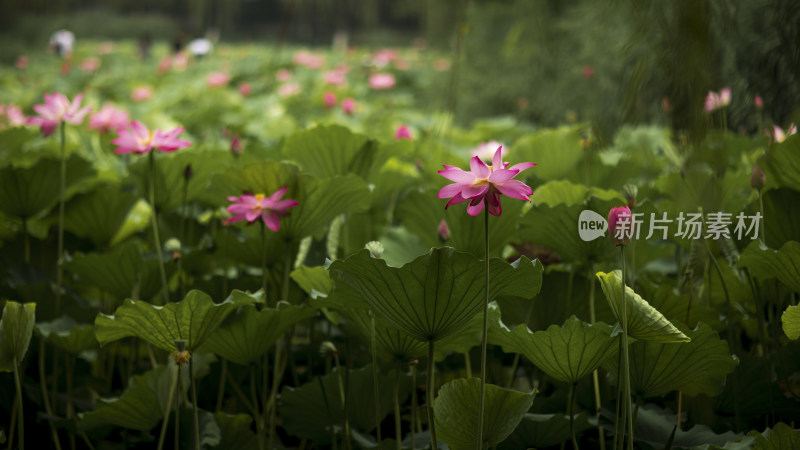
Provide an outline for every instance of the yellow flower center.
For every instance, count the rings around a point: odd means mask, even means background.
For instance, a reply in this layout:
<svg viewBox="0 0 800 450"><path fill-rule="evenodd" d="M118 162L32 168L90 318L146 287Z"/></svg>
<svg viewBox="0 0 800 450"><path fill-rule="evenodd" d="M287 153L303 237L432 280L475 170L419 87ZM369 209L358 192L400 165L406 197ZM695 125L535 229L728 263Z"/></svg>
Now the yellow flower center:
<svg viewBox="0 0 800 450"><path fill-rule="evenodd" d="M144 140L139 140L139 143L141 146L145 146L149 145L152 140L154 135L154 131L149 131L149 133L148 137Z"/></svg>
<svg viewBox="0 0 800 450"><path fill-rule="evenodd" d="M266 198L266 194L257 194L254 196L257 201L257 203L251 209L255 210L261 209L261 202Z"/></svg>

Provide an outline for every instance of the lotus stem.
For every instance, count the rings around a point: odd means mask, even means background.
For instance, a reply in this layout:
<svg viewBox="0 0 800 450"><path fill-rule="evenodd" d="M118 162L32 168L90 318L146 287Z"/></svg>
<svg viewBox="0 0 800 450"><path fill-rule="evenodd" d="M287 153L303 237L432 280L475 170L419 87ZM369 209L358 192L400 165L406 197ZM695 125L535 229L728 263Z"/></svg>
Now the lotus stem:
<svg viewBox="0 0 800 450"><path fill-rule="evenodd" d="M23 403L22 392L19 373L18 361L16 355L13 358L13 364L14 378L16 390L18 407L17 410L18 419L17 423L19 438L18 436L19 448L20 450L24 450L24 424ZM8 442L12 442L10 438Z"/></svg>
<svg viewBox="0 0 800 450"><path fill-rule="evenodd" d="M394 404L395 434L396 446L397 450L402 450L402 442L401 419L400 413L399 392L400 371L399 368L396 372L396 375L394 385Z"/></svg>
<svg viewBox="0 0 800 450"><path fill-rule="evenodd" d="M221 365L221 369L220 380L218 388L217 400L216 401L215 412L217 413L221 411L225 392L226 379L227 373L227 359L222 358Z"/></svg>
<svg viewBox="0 0 800 450"><path fill-rule="evenodd" d="M615 413L614 434L612 447L614 450L618 450L618 445L619 437L621 433L620 428L621 392L622 394L622 378L621 374L622 366L622 359L620 355L622 354L622 335L619 335L618 343L619 343L618 349L617 368L617 378L616 401Z"/></svg>
<svg viewBox="0 0 800 450"><path fill-rule="evenodd" d="M759 208L760 210L761 218L760 235L762 243L766 246L765 227L765 221L763 201L762 189L758 189Z"/></svg>
<svg viewBox="0 0 800 450"><path fill-rule="evenodd" d="M433 393L434 389L434 340L429 340L427 377L428 387L426 390L427 402L427 412L430 432L431 450L438 450L435 430L434 409L433 411L434 401L434 397Z"/></svg>
<svg viewBox="0 0 800 450"><path fill-rule="evenodd" d="M484 221L485 237L484 241L485 257L485 291L483 307L482 335L481 342L480 391L478 417L478 424L476 449L481 450L483 446L484 405L487 358L487 339L488 317L489 287L489 209L488 200L484 200Z"/></svg>
<svg viewBox="0 0 800 450"><path fill-rule="evenodd" d="M509 375L508 381L506 384L509 388L513 385L515 378L520 359L520 354L516 352ZM532 315L534 306L534 300L532 299L527 311L524 323L527 325Z"/></svg>
<svg viewBox="0 0 800 450"><path fill-rule="evenodd" d="M256 423L258 445L261 450L265 450L264 443L265 438L264 435L264 415L266 414L265 407L260 411L258 409L259 405L256 390L256 377L255 368L251 363L250 368L250 384L251 404L253 405L255 414L254 418ZM272 443L272 437L270 437L270 444L268 448L273 448Z"/></svg>
<svg viewBox="0 0 800 450"><path fill-rule="evenodd" d="M276 398L280 380L282 377L282 367L281 360L282 356L280 338L275 345L275 356L273 366L273 380L270 398L269 402L270 406L269 437L269 448L272 449L275 441L276 428L275 425L277 405L276 404ZM265 412L267 408L267 405L265 405Z"/></svg>
<svg viewBox="0 0 800 450"><path fill-rule="evenodd" d="M411 445L412 450L416 450L415 445L415 424L418 425L417 396L416 371L416 367L417 361L415 360L410 363L410 368L412 380L411 399L411 422L410 426L411 436Z"/></svg>
<svg viewBox="0 0 800 450"><path fill-rule="evenodd" d="M44 336L40 336L39 343L39 356L38 360L39 366L39 378L43 401L46 411L49 416L53 416L53 412L47 390L45 364L45 340ZM50 426L52 437L56 450L61 450L60 439L59 441L58 433L52 421L48 421Z"/></svg>
<svg viewBox="0 0 800 450"><path fill-rule="evenodd" d="M261 258L262 280L262 296L264 300L264 305L268 305L267 300L267 252L265 230L265 224L262 219L260 222L260 227L261 247L262 253Z"/></svg>
<svg viewBox="0 0 800 450"><path fill-rule="evenodd" d="M570 432L572 444L574 450L578 450L579 449L577 441L575 436L574 429L574 415L573 410L574 406L575 388L577 383L572 383L569 388L568 409L569 418L570 422Z"/></svg>
<svg viewBox="0 0 800 450"><path fill-rule="evenodd" d="M624 251L625 245L620 245L621 258L622 262L622 281L621 285L622 291L622 318L623 332L622 336L623 350L623 360L624 390L625 388L624 398L627 420L629 437L628 442L628 446L629 450L633 450L633 438L634 440L631 400L630 369L630 365L628 343L627 304L626 297L626 268Z"/></svg>
<svg viewBox="0 0 800 450"><path fill-rule="evenodd" d="M157 450L162 450L165 441L166 431L168 424L170 415L169 410L172 405L173 400L178 380L179 371L177 367L180 367L176 364L175 376L174 374L173 379L168 396L167 409L162 425L161 431L159 437L159 441L158 445Z"/></svg>
<svg viewBox="0 0 800 450"><path fill-rule="evenodd" d="M180 416L181 396L183 396L183 392L181 374L181 363L176 363L177 370L177 374L178 396L176 397L175 412L175 430L174 434L175 448L180 448L180 441L179 437L180 425Z"/></svg>
<svg viewBox="0 0 800 450"><path fill-rule="evenodd" d="M162 290L165 304L169 303L169 290L164 263L158 227L157 214L157 210L155 200L155 160L153 151L151 151L148 156L149 156L149 198L152 211L152 221L154 240L154 246L155 246L158 259L160 275L162 283Z"/></svg>
<svg viewBox="0 0 800 450"><path fill-rule="evenodd" d="M77 426L77 420L75 419L74 406L72 402L73 384L73 373L74 365L73 361L74 357L70 354L67 354L65 363L66 371L66 409L67 419L73 419ZM74 434L69 436L71 450L75 450L76 446L76 440Z"/></svg>
<svg viewBox="0 0 800 450"><path fill-rule="evenodd" d="M24 261L26 265L30 265L30 243L28 229L28 221L27 217L22 217L22 225L24 245Z"/></svg>
<svg viewBox="0 0 800 450"><path fill-rule="evenodd" d="M189 360L189 374L191 391L193 407L194 433L194 447L196 450L200 450L200 439L199 418L199 414L197 402L196 387L196 383L194 379L193 362L191 357Z"/></svg>
<svg viewBox="0 0 800 450"><path fill-rule="evenodd" d="M380 423L381 423L380 416L381 407L380 406L378 369L377 360L376 329L375 331L375 319L371 310L369 311L370 319L371 348L373 367L373 392L375 405L375 422L378 447L380 447L382 441Z"/></svg>
<svg viewBox="0 0 800 450"><path fill-rule="evenodd" d="M341 406L344 417L344 439L343 448L352 449L350 438L350 429L349 420L347 414L347 407L346 396L342 374L342 369L338 355L335 351L333 355L336 368Z"/></svg>
<svg viewBox="0 0 800 450"><path fill-rule="evenodd" d="M603 427L600 424L599 420L601 405L601 398L599 384L599 374L596 368L592 373L594 395L595 401L595 416L598 421L598 435L601 450L605 450L606 446ZM593 276L593 264L590 262L589 273L589 280L590 284L589 295L590 322L593 326L596 320L595 307L595 277Z"/></svg>
<svg viewBox="0 0 800 450"><path fill-rule="evenodd" d="M62 120L60 124L60 181L59 204L58 247L58 258L56 263L57 269L56 296L56 316L60 316L61 304L61 297L63 277L63 264L64 248L63 244L64 222L64 214L66 183L66 167L65 144L65 122Z"/></svg>

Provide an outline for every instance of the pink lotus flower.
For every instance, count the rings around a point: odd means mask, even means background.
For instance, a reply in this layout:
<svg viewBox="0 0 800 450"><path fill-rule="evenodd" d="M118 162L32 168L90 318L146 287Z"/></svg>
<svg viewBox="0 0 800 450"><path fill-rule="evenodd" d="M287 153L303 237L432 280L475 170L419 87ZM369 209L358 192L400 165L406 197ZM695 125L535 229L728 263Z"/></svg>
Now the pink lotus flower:
<svg viewBox="0 0 800 450"><path fill-rule="evenodd" d="M446 222L443 218L437 228L437 234L439 239L441 243L445 243L451 238L451 232Z"/></svg>
<svg viewBox="0 0 800 450"><path fill-rule="evenodd" d="M587 65L582 68L582 76L586 79L588 80L594 77L594 71L592 67Z"/></svg>
<svg viewBox="0 0 800 450"><path fill-rule="evenodd" d="M117 108L110 103L106 103L101 109L90 117L89 129L96 129L101 133L105 133L109 131L116 131L127 127L130 120L128 113L125 110Z"/></svg>
<svg viewBox="0 0 800 450"><path fill-rule="evenodd" d="M281 200L289 187L283 187L268 197L264 194L235 196L227 197L233 204L228 207L227 211L235 215L228 219L225 223L231 223L245 220L252 224L259 216L270 230L277 232L280 227L280 217L284 217L289 215L288 208L294 207L299 205L298 201L290 199Z"/></svg>
<svg viewBox="0 0 800 450"><path fill-rule="evenodd" d="M372 61L375 66L380 67L384 67L393 61L397 59L398 55L397 50L391 49L382 49L375 53Z"/></svg>
<svg viewBox="0 0 800 450"><path fill-rule="evenodd" d="M230 145L230 150L231 154L235 157L237 157L242 153L243 149L243 147L240 139L238 134L235 134L231 140Z"/></svg>
<svg viewBox="0 0 800 450"><path fill-rule="evenodd" d="M299 84L294 82L290 82L282 85L279 87L278 92L280 96L286 98L300 93L301 89Z"/></svg>
<svg viewBox="0 0 800 450"><path fill-rule="evenodd" d="M291 79L292 75L290 71L285 69L280 69L276 74L276 80L280 82L289 81L287 80Z"/></svg>
<svg viewBox="0 0 800 450"><path fill-rule="evenodd" d="M115 48L115 43L110 41L105 41L107 42L100 43L98 47L98 54L102 55L109 54L113 52Z"/></svg>
<svg viewBox="0 0 800 450"><path fill-rule="evenodd" d="M634 224L631 212L628 206L622 207L613 207L610 211L608 217L608 223L609 237L612 243L618 246L621 245L627 245L630 241L634 231Z"/></svg>
<svg viewBox="0 0 800 450"><path fill-rule="evenodd" d="M337 98L335 93L331 92L326 92L323 97L324 105L325 103L326 108L330 108L335 106L337 103Z"/></svg>
<svg viewBox="0 0 800 450"><path fill-rule="evenodd" d="M90 73L95 71L100 68L101 63L99 59L95 57L89 57L80 62L80 69L85 72Z"/></svg>
<svg viewBox="0 0 800 450"><path fill-rule="evenodd" d="M731 98L731 91L729 87L721 88L719 94L710 90L705 100L704 112L709 112L725 107L730 104Z"/></svg>
<svg viewBox="0 0 800 450"><path fill-rule="evenodd" d="M9 126L14 127L22 126L28 124L28 118L24 114L20 108L12 104L7 105L0 105L0 116L1 118L4 114L6 119Z"/></svg>
<svg viewBox="0 0 800 450"><path fill-rule="evenodd" d="M444 59L437 59L433 64L433 66L434 70L439 71L445 71L449 70L450 66L450 62L448 60Z"/></svg>
<svg viewBox="0 0 800 450"><path fill-rule="evenodd" d="M346 98L342 100L341 107L343 111L344 112L349 115L353 114L355 110L356 106L356 105L355 101L351 98Z"/></svg>
<svg viewBox="0 0 800 450"><path fill-rule="evenodd" d="M491 161L497 148L502 148L501 158L505 158L507 156L508 150L507 146L497 141L492 140L488 142L483 142L479 144L476 148L470 151L470 156L474 157L477 156L482 160L487 162Z"/></svg>
<svg viewBox="0 0 800 450"><path fill-rule="evenodd" d="M407 60L403 59L398 59L394 61L394 67L397 69L401 71L405 71L409 69L410 68L410 64Z"/></svg>
<svg viewBox="0 0 800 450"><path fill-rule="evenodd" d="M764 107L763 100L760 95L756 94L754 98L754 105L757 110L761 110Z"/></svg>
<svg viewBox="0 0 800 450"><path fill-rule="evenodd" d="M771 140L775 143L781 143L785 141L788 136L793 135L797 133L797 127L795 124L791 124L788 131L784 132L784 130L777 125L773 125L773 128L771 136Z"/></svg>
<svg viewBox="0 0 800 450"><path fill-rule="evenodd" d="M87 113L91 110L91 106L81 107L81 102L84 94L77 94L71 103L66 96L60 93L44 94L45 102L43 105L35 105L33 108L40 116L28 119L28 125L39 125L44 136L50 136L62 121L70 124L77 125L81 123Z"/></svg>
<svg viewBox="0 0 800 450"><path fill-rule="evenodd" d="M19 69L24 69L28 66L29 59L28 57L23 55L18 57L15 63L15 67Z"/></svg>
<svg viewBox="0 0 800 450"><path fill-rule="evenodd" d="M397 128L397 129L395 133L394 139L399 140L403 139L412 140L412 138L410 130L408 126L406 125L402 125Z"/></svg>
<svg viewBox="0 0 800 450"><path fill-rule="evenodd" d="M326 84L332 86L341 86L346 84L346 74L347 72L340 69L336 69L334 70L328 71L323 74L323 79Z"/></svg>
<svg viewBox="0 0 800 450"><path fill-rule="evenodd" d="M221 72L213 72L208 75L206 79L207 85L210 87L217 87L226 85L230 81L230 77L227 73Z"/></svg>
<svg viewBox="0 0 800 450"><path fill-rule="evenodd" d="M154 149L164 152L171 152L181 148L187 147L192 144L187 141L180 139L177 136L185 130L181 127L177 127L167 131L157 130L150 131L145 125L135 120L130 123L130 128L121 129L117 131L119 137L111 142L119 147L114 152L118 154L127 154L129 153L140 154L148 153Z"/></svg>
<svg viewBox="0 0 800 450"><path fill-rule="evenodd" d="M250 84L246 82L242 82L238 87L239 93L243 96L249 96L251 92L252 89Z"/></svg>
<svg viewBox="0 0 800 450"><path fill-rule="evenodd" d="M438 193L437 198L451 198L445 208L455 204L469 202L467 213L472 216L476 216L484 209L485 203L488 203L488 212L493 215L500 216L502 212L500 198L500 194L513 198L530 201L529 196L534 193L529 186L518 180L512 180L516 175L537 164L528 162L520 163L508 168L508 163L502 162L502 147L498 147L495 153L490 167L477 156L473 156L470 160L470 172L465 171L457 167L446 165L438 173L455 183L444 186Z"/></svg>
<svg viewBox="0 0 800 450"><path fill-rule="evenodd" d="M371 75L369 79L369 86L373 89L388 89L392 88L395 84L395 78L392 74L386 73L376 73Z"/></svg>
<svg viewBox="0 0 800 450"><path fill-rule="evenodd" d="M322 67L324 64L324 58L320 56L307 51L300 51L294 54L293 60L296 64L304 66L311 69L316 69Z"/></svg>
<svg viewBox="0 0 800 450"><path fill-rule="evenodd" d="M145 86L140 86L135 88L131 95L131 99L135 101L139 102L147 100L151 98L153 94L152 88Z"/></svg>

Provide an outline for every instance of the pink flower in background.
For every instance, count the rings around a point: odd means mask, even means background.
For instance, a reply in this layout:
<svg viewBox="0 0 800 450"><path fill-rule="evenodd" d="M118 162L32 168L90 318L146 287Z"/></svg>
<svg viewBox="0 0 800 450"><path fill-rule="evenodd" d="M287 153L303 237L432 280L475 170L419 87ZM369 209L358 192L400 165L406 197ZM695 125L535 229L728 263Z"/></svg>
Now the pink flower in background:
<svg viewBox="0 0 800 450"><path fill-rule="evenodd" d="M308 51L299 51L294 54L293 58L293 62L299 65L304 66L311 69L316 69L322 67L324 64L324 59L322 56L316 55Z"/></svg>
<svg viewBox="0 0 800 450"><path fill-rule="evenodd" d="M134 89L131 95L131 99L135 101L139 102L147 100L151 98L153 94L153 90L148 86L139 86Z"/></svg>
<svg viewBox="0 0 800 450"><path fill-rule="evenodd" d="M495 153L490 167L477 156L473 156L470 160L470 172L451 165L443 165L444 169L437 172L454 183L443 187L438 193L437 198L451 198L445 207L465 202L469 202L467 213L472 216L478 215L484 208L484 204L488 202L488 213L499 217L502 213L500 195L523 200L532 201L529 197L534 191L522 181L512 179L519 173L537 164L528 162L520 163L508 168L508 163L502 162L502 147L498 147Z"/></svg>
<svg viewBox="0 0 800 450"><path fill-rule="evenodd" d="M280 82L284 82L289 80L290 78L291 80L292 75L290 71L285 69L280 69L276 74L276 80Z"/></svg>
<svg viewBox="0 0 800 450"><path fill-rule="evenodd" d="M399 70L401 71L405 71L409 69L410 68L410 64L407 60L403 59L396 59L394 63L394 67Z"/></svg>
<svg viewBox="0 0 800 450"><path fill-rule="evenodd" d="M15 63L15 67L19 69L24 69L28 66L29 58L23 55L18 57Z"/></svg>
<svg viewBox="0 0 800 450"><path fill-rule="evenodd" d="M89 129L96 129L101 133L105 133L109 131L116 131L127 127L129 123L130 119L127 111L116 107L110 103L106 103L101 109L90 117Z"/></svg>
<svg viewBox="0 0 800 450"><path fill-rule="evenodd" d="M264 194L235 196L227 197L233 204L228 207L227 211L235 215L228 219L225 223L231 223L245 220L251 224L260 217L266 226L271 230L277 232L280 227L280 217L284 217L289 215L288 208L294 207L299 205L298 201L290 199L281 200L289 187L283 187L268 197Z"/></svg>
<svg viewBox="0 0 800 450"><path fill-rule="evenodd" d="M332 86L341 86L346 84L346 76L347 70L335 69L334 70L328 71L323 74L323 79L326 84Z"/></svg>
<svg viewBox="0 0 800 450"><path fill-rule="evenodd" d="M173 56L175 57L172 60L172 66L173 70L181 72L185 70L188 66L189 62L189 56L188 52L180 52Z"/></svg>
<svg viewBox="0 0 800 450"><path fill-rule="evenodd" d="M594 77L594 71L592 67L587 65L582 68L581 72L583 77L588 80Z"/></svg>
<svg viewBox="0 0 800 450"><path fill-rule="evenodd" d="M731 91L729 87L723 88L717 93L713 91L709 91L705 100L704 111L709 112L725 107L729 105L731 100Z"/></svg>
<svg viewBox="0 0 800 450"><path fill-rule="evenodd" d="M483 142L479 144L476 148L470 151L470 156L473 157L477 156L484 161L491 161L497 149L501 147L501 157L504 158L507 156L508 151L508 147L499 142L492 140L488 142Z"/></svg>
<svg viewBox="0 0 800 450"><path fill-rule="evenodd" d="M451 233L446 221L443 218L437 228L437 232L440 242L444 243L450 239Z"/></svg>
<svg viewBox="0 0 800 450"><path fill-rule="evenodd" d="M386 73L376 73L371 75L369 79L369 86L374 89L387 89L392 88L395 84L395 78L392 74Z"/></svg>
<svg viewBox="0 0 800 450"><path fill-rule="evenodd" d="M67 97L60 93L55 93L51 94L45 94L45 103L41 105L36 105L32 108L40 115L27 120L28 125L39 125L44 136L50 136L62 121L70 124L77 125L81 123L87 113L91 110L91 106L81 107L81 102L84 94L77 94L71 103Z"/></svg>
<svg viewBox="0 0 800 450"><path fill-rule="evenodd" d="M23 126L28 123L28 118L24 114L20 108L12 104L6 105L0 105L0 117L5 115L8 125L14 127Z"/></svg>
<svg viewBox="0 0 800 450"><path fill-rule="evenodd" d="M278 92L280 96L285 98L296 95L296 94L300 93L301 89L300 85L294 82L290 82L284 84L279 87Z"/></svg>
<svg viewBox="0 0 800 450"><path fill-rule="evenodd" d="M412 138L410 130L408 126L406 125L400 125L396 130L394 138L395 140L399 140L403 139L412 140Z"/></svg>
<svg viewBox="0 0 800 450"><path fill-rule="evenodd" d="M94 57L90 57L82 60L79 67L82 71L90 73L95 71L100 68L101 62L98 58Z"/></svg>
<svg viewBox="0 0 800 450"><path fill-rule="evenodd" d="M240 139L238 134L235 134L231 140L230 145L230 150L232 154L234 157L238 157L242 152L243 151L243 147Z"/></svg>
<svg viewBox="0 0 800 450"><path fill-rule="evenodd" d="M167 72L170 68L172 65L172 58L168 55L161 59L158 66L157 71L158 74L163 74Z"/></svg>
<svg viewBox="0 0 800 450"><path fill-rule="evenodd" d="M380 67L384 67L393 61L397 59L398 55L397 50L391 49L382 49L375 53L372 62L375 66Z"/></svg>
<svg viewBox="0 0 800 450"><path fill-rule="evenodd" d="M163 131L159 129L151 131L142 123L134 120L130 123L130 128L125 128L117 130L119 137L111 142L120 147L114 151L118 154L127 154L129 153L140 154L148 153L154 149L164 152L171 152L181 148L187 147L192 144L187 141L180 139L177 136L185 130L181 127L177 127L167 131Z"/></svg>
<svg viewBox="0 0 800 450"><path fill-rule="evenodd" d="M750 183L752 188L756 190L760 190L765 186L766 180L765 173L760 168L758 164L755 164L752 170L751 175Z"/></svg>
<svg viewBox="0 0 800 450"><path fill-rule="evenodd" d="M331 108L335 106L337 103L337 98L335 93L331 92L326 92L323 97L323 99L324 103L327 108Z"/></svg>
<svg viewBox="0 0 800 450"><path fill-rule="evenodd" d="M435 61L434 60L433 66L434 70L439 71L445 71L449 70L450 66L450 62L448 60L444 59L439 59Z"/></svg>
<svg viewBox="0 0 800 450"><path fill-rule="evenodd" d="M613 207L608 214L608 223L609 237L612 243L618 246L621 245L627 245L630 241L634 231L634 224L630 209L627 205L623 207Z"/></svg>
<svg viewBox="0 0 800 450"><path fill-rule="evenodd" d="M663 96L661 104L661 107L664 112L670 112L672 111L672 107L670 102L668 98Z"/></svg>
<svg viewBox="0 0 800 450"><path fill-rule="evenodd" d="M355 101L351 98L346 98L342 100L341 107L344 112L349 115L353 114L355 110L356 105Z"/></svg>
<svg viewBox="0 0 800 450"><path fill-rule="evenodd" d="M764 107L763 100L760 95L756 94L754 98L754 105L757 110L761 110Z"/></svg>
<svg viewBox="0 0 800 450"><path fill-rule="evenodd" d="M770 137L772 142L777 143L781 143L785 141L788 136L793 135L797 133L797 126L792 123L785 133L783 129L776 125L773 125L771 136L769 132L767 133Z"/></svg>
<svg viewBox="0 0 800 450"><path fill-rule="evenodd" d="M98 54L101 55L109 54L113 52L115 48L115 43L110 41L100 43L98 47Z"/></svg>
<svg viewBox="0 0 800 450"><path fill-rule="evenodd" d="M238 89L241 95L245 96L249 96L251 92L252 89L250 84L246 82L242 82L238 87Z"/></svg>
<svg viewBox="0 0 800 450"><path fill-rule="evenodd" d="M415 38L412 43L413 47L417 50L423 50L427 48L427 43L425 39L423 38Z"/></svg>
<svg viewBox="0 0 800 450"><path fill-rule="evenodd" d="M217 87L226 85L230 81L230 77L227 73L221 72L213 72L208 75L206 79L207 85L210 87Z"/></svg>

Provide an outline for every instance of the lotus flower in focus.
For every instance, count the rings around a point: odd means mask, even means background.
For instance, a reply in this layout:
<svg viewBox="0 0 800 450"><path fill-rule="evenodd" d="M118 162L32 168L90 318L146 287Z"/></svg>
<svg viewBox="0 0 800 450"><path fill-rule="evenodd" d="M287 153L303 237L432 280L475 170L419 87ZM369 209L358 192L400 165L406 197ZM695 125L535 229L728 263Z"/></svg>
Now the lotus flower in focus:
<svg viewBox="0 0 800 450"><path fill-rule="evenodd" d="M150 131L145 125L137 121L132 121L129 128L117 130L119 137L111 142L120 147L114 151L118 154L127 154L129 153L140 154L148 153L154 149L164 152L171 152L188 146L192 144L177 137L185 130L181 127L177 127L167 131L157 130Z"/></svg>
<svg viewBox="0 0 800 450"><path fill-rule="evenodd" d="M89 129L93 129L97 130L101 133L105 133L109 131L115 131L127 127L130 121L129 114L124 110L116 107L110 103L106 103L101 109L90 117Z"/></svg>
<svg viewBox="0 0 800 450"><path fill-rule="evenodd" d="M469 202L467 213L472 216L478 215L484 208L484 203L488 204L488 212L493 215L500 216L501 212L500 194L513 198L530 201L529 196L534 193L529 186L522 182L513 178L526 169L535 166L535 163L525 162L508 167L509 163L502 162L502 147L498 147L493 157L491 166L487 165L477 156L473 156L470 160L470 172L465 171L457 167L446 165L438 173L455 183L444 186L438 193L438 198L451 198L445 208L455 204Z"/></svg>
<svg viewBox="0 0 800 450"><path fill-rule="evenodd" d="M77 125L81 123L87 113L91 110L91 106L81 107L81 102L84 94L77 94L71 103L67 97L60 93L55 93L51 94L45 94L45 103L41 105L35 105L33 108L40 116L30 118L27 123L30 125L39 125L43 134L47 136L51 135L62 121L70 124Z"/></svg>
<svg viewBox="0 0 800 450"><path fill-rule="evenodd" d="M263 194L235 196L227 197L233 204L228 207L227 211L235 215L228 219L225 223L231 223L245 220L251 224L260 217L266 226L273 231L279 231L280 225L280 217L284 217L289 215L288 208L294 207L300 204L295 200L289 199L285 200L281 200L289 187L283 187L268 197Z"/></svg>
<svg viewBox="0 0 800 450"><path fill-rule="evenodd" d="M369 86L373 89L379 90L392 88L395 84L395 78L392 74L386 73L377 73L370 76L369 81Z"/></svg>
<svg viewBox="0 0 800 450"><path fill-rule="evenodd" d="M731 100L731 91L729 87L722 88L718 93L713 91L709 91L705 100L704 111L709 112L725 107L729 105Z"/></svg>

